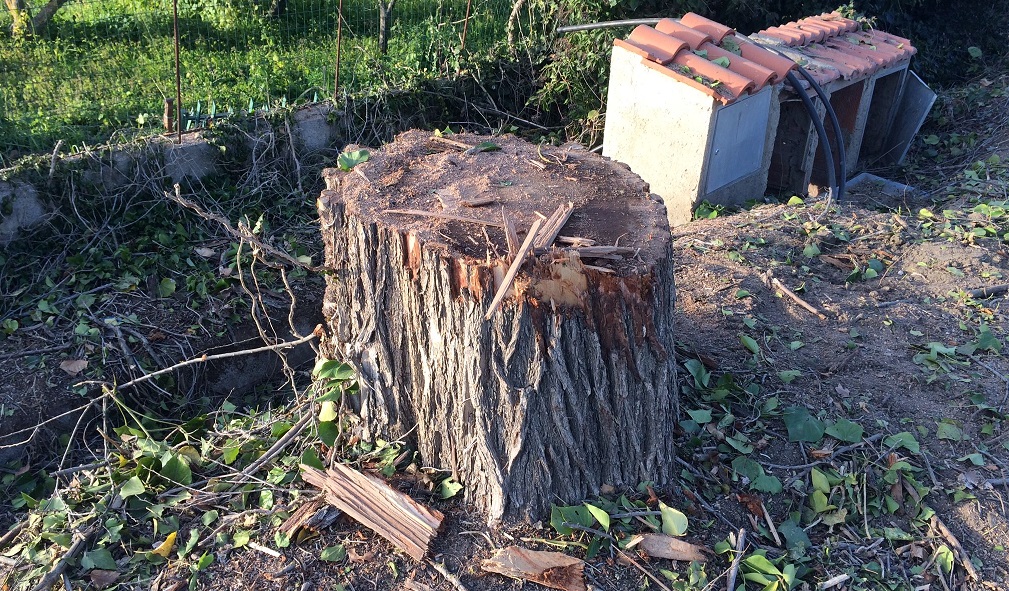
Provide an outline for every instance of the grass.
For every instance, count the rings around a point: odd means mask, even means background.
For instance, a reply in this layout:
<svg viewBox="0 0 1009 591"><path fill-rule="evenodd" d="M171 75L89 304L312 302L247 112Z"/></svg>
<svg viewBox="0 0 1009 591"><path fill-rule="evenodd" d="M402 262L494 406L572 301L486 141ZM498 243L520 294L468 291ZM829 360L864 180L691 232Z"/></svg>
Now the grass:
<svg viewBox="0 0 1009 591"><path fill-rule="evenodd" d="M115 131L128 135L160 132L164 99L175 96L171 2L142 3L122 1L68 3L41 39L22 41L0 36L0 157L50 150L60 138L73 145L106 141ZM291 1L287 13L275 19L223 0L198 9L184 1L180 7L180 23L183 106L192 111L198 100L205 113L212 103L218 112L234 112L327 97L333 93L337 32L337 3L329 0ZM341 92L356 94L409 84L414 80L452 73L459 65L460 39L466 3L462 0L435 3L407 0L396 4L388 55L379 55L376 41L378 17L372 1L348 0L344 7L345 22L341 72ZM502 40L509 3L498 0L476 1L467 34L468 51L477 52ZM8 25L6 13L0 17L0 29Z"/></svg>

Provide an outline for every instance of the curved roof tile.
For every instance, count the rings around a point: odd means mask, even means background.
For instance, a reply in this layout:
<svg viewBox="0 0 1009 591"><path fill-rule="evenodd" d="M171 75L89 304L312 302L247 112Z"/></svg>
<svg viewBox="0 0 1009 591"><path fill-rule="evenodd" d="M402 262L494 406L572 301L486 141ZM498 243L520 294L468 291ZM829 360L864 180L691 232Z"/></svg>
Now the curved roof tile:
<svg viewBox="0 0 1009 591"><path fill-rule="evenodd" d="M805 18L779 27L771 27L750 37L757 42L769 46L774 45L798 61L806 60L805 67L821 85L839 79L857 79L908 60L917 52L908 40L874 29L863 31L859 23L834 12Z"/></svg>
<svg viewBox="0 0 1009 591"><path fill-rule="evenodd" d="M681 20L663 19L654 28L643 25L636 27L626 40L615 40L616 45L640 55L649 66L695 87L724 103L731 102L781 80L796 65L791 60L777 55L736 34L734 29L689 12Z"/></svg>
<svg viewBox="0 0 1009 591"><path fill-rule="evenodd" d="M695 87L724 103L729 103L749 93L756 92L768 85L780 83L799 61L820 85L839 79L857 79L907 60L917 52L908 40L877 30L862 31L858 22L832 12L769 28L748 38L736 34L734 29L693 13L687 13L679 20L663 19L654 28L644 25L636 27L626 40L615 40L616 45L640 55L649 66Z"/></svg>

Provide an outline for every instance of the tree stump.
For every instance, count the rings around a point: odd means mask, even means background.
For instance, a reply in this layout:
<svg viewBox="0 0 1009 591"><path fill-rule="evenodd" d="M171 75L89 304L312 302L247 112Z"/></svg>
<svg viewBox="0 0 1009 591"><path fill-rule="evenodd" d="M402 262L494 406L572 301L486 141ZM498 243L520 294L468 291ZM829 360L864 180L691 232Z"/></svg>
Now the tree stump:
<svg viewBox="0 0 1009 591"><path fill-rule="evenodd" d="M411 130L348 172L325 170L326 187L318 202L329 275L323 310L331 334L323 353L350 362L360 373L360 391L349 401L361 417L362 437L405 438L420 451L424 463L452 471L464 485L465 499L485 511L491 524L504 519L543 519L552 503L573 503L599 494L603 485L632 486L646 480L669 483L676 472L673 429L678 413L673 320L675 298L671 238L663 203L627 168L575 146L538 147L516 138L457 135L446 138ZM514 258L521 265L513 283L505 283ZM507 295L498 309L489 310L499 289ZM547 216L561 235L553 240ZM534 247L516 257L525 243Z"/></svg>

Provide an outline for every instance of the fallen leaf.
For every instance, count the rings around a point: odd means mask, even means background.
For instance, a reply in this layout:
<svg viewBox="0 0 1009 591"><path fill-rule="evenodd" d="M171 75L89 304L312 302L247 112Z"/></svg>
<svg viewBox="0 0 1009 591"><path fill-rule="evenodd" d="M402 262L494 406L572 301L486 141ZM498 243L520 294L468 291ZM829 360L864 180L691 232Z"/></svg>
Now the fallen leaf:
<svg viewBox="0 0 1009 591"><path fill-rule="evenodd" d="M363 563L370 560L374 558L375 554L375 551L369 551L362 555L357 553L354 548L350 548L347 553L349 560L353 563Z"/></svg>
<svg viewBox="0 0 1009 591"><path fill-rule="evenodd" d="M161 544L150 553L159 555L167 559L174 548L177 535L177 532L171 532Z"/></svg>
<svg viewBox="0 0 1009 591"><path fill-rule="evenodd" d="M117 571L95 569L90 572L90 578L93 585L97 588L101 589L112 585L117 582L117 581L121 574Z"/></svg>
<svg viewBox="0 0 1009 591"><path fill-rule="evenodd" d="M88 361L84 359L77 360L73 359L68 359L60 362L60 369L67 373L71 377L78 375L88 366Z"/></svg>
<svg viewBox="0 0 1009 591"><path fill-rule="evenodd" d="M684 541L667 535L647 533L634 536L628 543L627 548L636 547L650 557L684 561L706 561L707 557L704 553L705 548Z"/></svg>
<svg viewBox="0 0 1009 591"><path fill-rule="evenodd" d="M749 512L755 516L763 518L763 506L761 498L758 496L745 493L737 493L737 500L746 507Z"/></svg>
<svg viewBox="0 0 1009 591"><path fill-rule="evenodd" d="M204 258L211 258L215 256L216 252L212 249L204 247L196 247L195 250L196 254Z"/></svg>
<svg viewBox="0 0 1009 591"><path fill-rule="evenodd" d="M513 546L496 551L493 556L482 563L482 568L486 571L501 574L518 580L534 582L544 586L565 591L588 591L583 575L584 562L576 558L557 552L535 551Z"/></svg>

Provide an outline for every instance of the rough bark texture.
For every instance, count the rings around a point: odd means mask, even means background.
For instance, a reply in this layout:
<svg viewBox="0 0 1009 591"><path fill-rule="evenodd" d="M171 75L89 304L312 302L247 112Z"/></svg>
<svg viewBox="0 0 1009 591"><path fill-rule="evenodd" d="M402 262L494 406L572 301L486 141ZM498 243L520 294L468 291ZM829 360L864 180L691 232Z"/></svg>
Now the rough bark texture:
<svg viewBox="0 0 1009 591"><path fill-rule="evenodd" d="M425 463L453 471L464 484L465 498L487 512L488 520L545 518L552 502L576 502L597 494L603 484L633 486L646 479L667 483L676 472L672 434L678 411L672 318L675 299L670 237L663 206L627 168L576 148L544 150L513 138L494 138L501 151L458 154L429 141L429 133L408 132L350 173L326 171L327 186L319 201L329 278L323 312L333 336L324 353L354 363L362 379L360 394L352 403L362 418L363 437L406 438L418 447ZM531 226L535 209L546 214L570 200L575 212L561 233L636 248L636 258L584 262L574 251L554 249L527 262L511 296L488 322L483 317L508 264L504 231L496 227L505 212L521 231ZM486 226L387 213L396 207L414 207L486 220ZM494 194L498 203L486 208L452 208L452 195L471 196L474 192ZM455 136L473 146L488 138Z"/></svg>

